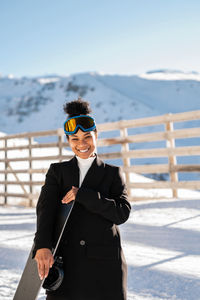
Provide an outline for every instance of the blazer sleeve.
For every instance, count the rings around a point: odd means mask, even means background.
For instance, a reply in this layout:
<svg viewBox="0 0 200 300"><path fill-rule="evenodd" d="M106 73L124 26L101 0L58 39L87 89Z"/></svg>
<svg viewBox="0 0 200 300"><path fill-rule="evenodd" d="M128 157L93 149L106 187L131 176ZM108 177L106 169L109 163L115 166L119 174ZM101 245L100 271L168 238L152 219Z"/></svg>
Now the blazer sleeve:
<svg viewBox="0 0 200 300"><path fill-rule="evenodd" d="M58 204L59 194L59 186L55 172L54 167L55 164L51 164L46 176L45 184L43 185L36 208L37 218L37 228L34 241L35 245L33 253L33 257L38 249L43 248L47 248L51 249L52 247L53 230L54 222Z"/></svg>
<svg viewBox="0 0 200 300"><path fill-rule="evenodd" d="M128 200L127 190L123 178L122 173L120 168L114 167L115 173L110 189L110 193L109 197L105 197L99 192L88 188L82 187L79 188L76 198L76 201L83 205L87 209L91 212L98 214L112 222L117 225L124 223L128 218L131 210L131 206Z"/></svg>

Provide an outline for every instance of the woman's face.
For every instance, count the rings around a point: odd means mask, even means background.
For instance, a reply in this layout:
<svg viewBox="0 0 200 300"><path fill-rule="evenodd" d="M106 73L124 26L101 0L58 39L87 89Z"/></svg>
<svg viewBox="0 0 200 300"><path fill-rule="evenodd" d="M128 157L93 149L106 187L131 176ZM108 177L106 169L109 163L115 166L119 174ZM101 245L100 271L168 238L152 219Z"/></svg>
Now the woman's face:
<svg viewBox="0 0 200 300"><path fill-rule="evenodd" d="M81 158L86 159L92 156L94 156L94 154L96 147L97 133L93 131L85 132L79 129L76 134L70 135L68 140L71 148L74 153Z"/></svg>

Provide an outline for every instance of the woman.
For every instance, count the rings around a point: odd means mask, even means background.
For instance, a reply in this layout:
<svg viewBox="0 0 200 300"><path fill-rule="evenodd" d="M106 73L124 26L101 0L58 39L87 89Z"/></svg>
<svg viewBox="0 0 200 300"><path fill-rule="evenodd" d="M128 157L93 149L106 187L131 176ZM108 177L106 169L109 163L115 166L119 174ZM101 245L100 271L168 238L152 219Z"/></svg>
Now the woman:
<svg viewBox="0 0 200 300"><path fill-rule="evenodd" d="M51 250L53 243L53 235L57 213L60 207L69 203L74 200L74 205L65 230L59 249L59 253L63 257L64 267L64 278L60 287L55 291L47 293L47 300L126 300L126 286L127 268L121 246L119 230L117 225L123 223L128 219L131 207L127 199L127 194L120 168L104 163L96 154L97 131L94 119L89 115L91 111L88 102L79 99L66 104L64 109L68 116L64 129L70 146L75 155L72 159L66 162L51 164L37 204L37 231L35 237L35 256L38 266L38 271L41 279L47 277L49 270L54 261Z"/></svg>

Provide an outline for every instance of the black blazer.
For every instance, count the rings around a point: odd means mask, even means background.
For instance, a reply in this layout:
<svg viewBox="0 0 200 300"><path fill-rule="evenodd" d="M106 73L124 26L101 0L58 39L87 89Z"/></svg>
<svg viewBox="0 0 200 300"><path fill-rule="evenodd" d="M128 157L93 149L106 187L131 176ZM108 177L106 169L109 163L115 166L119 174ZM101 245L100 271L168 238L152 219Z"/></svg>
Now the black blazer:
<svg viewBox="0 0 200 300"><path fill-rule="evenodd" d="M101 160L97 156L85 177L83 182L77 193L74 206L66 227L62 242L66 253L70 253L66 258L66 262L70 255L70 259L66 264L66 270L69 274L67 282L56 292L65 295L66 286L69 285L68 292L70 295L70 288L74 286L73 279L73 273L76 279L76 291L81 291L81 295L86 291L85 298L79 298L90 300L89 292L91 294L91 299L111 299L122 300L126 299L125 293L126 287L126 266L121 248L120 235L117 225L124 223L128 218L130 213L131 207L127 199L127 191L120 168L105 163ZM51 164L46 177L45 183L41 191L37 206L37 231L35 237L35 251L40 248L51 248L54 244L54 229L56 225L58 212L63 205L61 201L64 195L74 186L79 187L79 170L76 156L69 161L59 163ZM110 280L106 287L107 292L103 295L102 288L97 294L97 288L95 282L105 280L105 276L112 277L113 286ZM85 262L89 271L83 270L82 280L78 281L77 274L80 274L80 264ZM101 260L101 267L104 266L104 274L99 273L97 265L93 271L94 265ZM109 266L108 261L112 261L114 263L113 267ZM116 292L116 296L113 298L114 292ZM75 299L79 299L78 293ZM97 277L94 282L95 275ZM73 293L72 299L75 297ZM112 298L108 297L112 294ZM84 255L82 252L84 248Z"/></svg>

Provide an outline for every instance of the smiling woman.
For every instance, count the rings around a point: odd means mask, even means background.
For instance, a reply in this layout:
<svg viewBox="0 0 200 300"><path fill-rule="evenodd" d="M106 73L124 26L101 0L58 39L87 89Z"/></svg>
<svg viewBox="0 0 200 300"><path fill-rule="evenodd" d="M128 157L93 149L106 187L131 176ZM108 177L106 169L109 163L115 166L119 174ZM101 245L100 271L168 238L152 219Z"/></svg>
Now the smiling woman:
<svg viewBox="0 0 200 300"><path fill-rule="evenodd" d="M96 152L97 131L95 121L90 115L89 103L79 99L68 103L64 107L64 111L68 114L68 118L64 124L64 129L71 148L75 155L70 161L52 164L46 176L46 180L41 192L37 206L37 231L35 237L35 256L38 266L38 271L41 279L47 276L54 261L51 250L54 243L53 237L57 210L62 206L74 201L74 205L58 249L59 255L63 258L64 278L61 285L55 291L47 291L47 300L126 300L126 288L127 268L121 245L119 228L116 226L123 223L128 219L131 207L127 199L126 187L119 167L106 164L100 160Z"/></svg>
<svg viewBox="0 0 200 300"><path fill-rule="evenodd" d="M95 156L96 144L97 137L97 133L93 131L89 132L83 132L83 131L79 129L77 133L70 136L69 136L68 140L71 148L72 150L75 154L76 155L81 158L86 159L92 156Z"/></svg>
<svg viewBox="0 0 200 300"><path fill-rule="evenodd" d="M68 115L69 117L64 124L64 130L69 143L72 150L76 156L81 158L86 159L90 157L95 156L96 149L97 133L95 121L89 114L91 111L89 107L89 103L85 101L82 101L80 97L77 101L73 101L68 103L64 106L64 110Z"/></svg>

